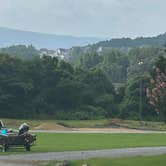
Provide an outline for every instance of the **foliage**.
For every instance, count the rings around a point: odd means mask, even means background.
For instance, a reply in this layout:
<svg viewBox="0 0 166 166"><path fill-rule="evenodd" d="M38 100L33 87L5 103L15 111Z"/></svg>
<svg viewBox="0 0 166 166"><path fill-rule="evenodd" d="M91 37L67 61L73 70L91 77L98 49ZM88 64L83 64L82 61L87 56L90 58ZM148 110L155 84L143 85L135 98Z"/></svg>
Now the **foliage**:
<svg viewBox="0 0 166 166"><path fill-rule="evenodd" d="M120 116L123 118L127 118L138 119L136 120L141 119L141 120L146 119L152 117L154 120L154 118L156 115L154 110L148 105L148 101L146 97L146 88L148 85L148 81L149 77L145 77L145 76L143 77L137 77L128 81L126 85L125 92L125 94L123 102L121 104L121 112Z"/></svg>
<svg viewBox="0 0 166 166"><path fill-rule="evenodd" d="M129 64L129 62L127 56L123 53L117 50L111 49L113 50L106 51L100 54L96 52L88 53L90 54L85 54L80 60L80 67L86 70L95 68L100 69L114 82L125 82L127 77L127 68Z"/></svg>
<svg viewBox="0 0 166 166"><path fill-rule="evenodd" d="M76 65L85 70L99 70L103 71L108 78L115 84L113 85L120 84L124 84L124 86L119 87L115 87L116 94L114 100L111 100L111 95L107 100L107 95L101 96L95 101L99 103L99 105L107 109L111 108L111 115L117 117L120 110L120 115L122 118L143 119L156 119L158 118L152 106L149 105L146 96L146 88L149 84L148 80L150 76L149 72L153 67L155 63L157 58L161 56L165 57L164 49L159 47L139 47L126 50L109 48L101 47L101 50L99 52L97 45L93 46L88 46L86 52L83 48L79 50L80 56L80 62ZM138 65L141 60L143 63L142 65ZM140 89L140 85L142 86Z"/></svg>
<svg viewBox="0 0 166 166"><path fill-rule="evenodd" d="M149 102L155 109L157 113L161 113L161 115L163 115L165 123L166 121L166 108L165 110L166 102L166 58L162 57L160 57L156 63L156 67L152 73L152 77L150 81L150 88L149 86L146 90L147 94L148 99L149 97Z"/></svg>
<svg viewBox="0 0 166 166"><path fill-rule="evenodd" d="M141 48L133 48L126 51L119 49L112 49L114 48L104 49L103 47L102 51L98 51L96 47L93 51L93 49L89 49L88 51L84 51L83 48L77 49L78 53L79 52L76 56L75 53L74 53L70 55L70 61L71 63L84 69L85 70L93 69L95 68L100 69L111 79L113 83L125 83L127 79L130 79L138 76L141 74L148 76L149 75L149 71L153 66L157 58L162 55L162 56L166 56L162 48L152 47L143 47ZM142 59L143 63L140 67L138 63ZM76 49L73 49L73 53L74 51Z"/></svg>
<svg viewBox="0 0 166 166"><path fill-rule="evenodd" d="M140 75L144 75L149 76L149 72L154 65L156 61L157 58L162 55L163 56L165 56L163 49L154 47L144 47L142 48L135 48L130 50L128 54L128 56L130 60L130 66L129 64L127 75L128 79L136 77ZM141 61L144 63L141 65L139 65L140 60Z"/></svg>
<svg viewBox="0 0 166 166"><path fill-rule="evenodd" d="M47 56L40 59L39 58L26 61L17 58L12 56L1 54L0 57L0 117L27 118L34 118L36 117L41 118L84 119L103 118L107 116L112 116L110 107L111 107L109 101L104 106L99 101L103 96L107 96L107 100L113 101L115 96L114 88L111 82L104 73L100 70L96 70L96 69L88 71L73 68L69 63Z"/></svg>
<svg viewBox="0 0 166 166"><path fill-rule="evenodd" d="M153 46L162 47L165 43L166 33L159 35L155 37L141 37L133 39L129 38L125 38L113 39L105 41L98 42L97 44L94 44L94 46L99 47L99 46L101 47L105 47L122 48L126 48L143 47Z"/></svg>
<svg viewBox="0 0 166 166"><path fill-rule="evenodd" d="M66 58L70 63L59 60L54 57L44 56L43 58L39 58L39 52L32 46L24 46L20 45L1 49L1 51L11 54L11 56L4 54L0 54L0 115L4 117L23 118L35 118L78 119L94 119L114 117L128 118L133 119L159 120L163 117L157 117L153 107L148 104L148 100L145 95L145 89L150 86L148 81L150 76L149 72L153 67L158 57L161 56L166 57L163 48L151 47L142 47L129 49L125 50L121 49L114 49L111 47L107 48L94 46L90 45L86 47L75 47L69 50L70 57ZM161 65L165 67L165 63L159 63L159 70ZM144 63L141 65L137 64L140 60ZM161 105L165 105L160 103L157 107L161 109ZM151 77L155 77L154 73Z"/></svg>
<svg viewBox="0 0 166 166"><path fill-rule="evenodd" d="M41 56L38 54L40 53L36 48L31 45L26 46L24 45L15 45L8 47L4 48L0 48L0 53L2 53L11 55L24 59L28 59L26 60L30 59Z"/></svg>

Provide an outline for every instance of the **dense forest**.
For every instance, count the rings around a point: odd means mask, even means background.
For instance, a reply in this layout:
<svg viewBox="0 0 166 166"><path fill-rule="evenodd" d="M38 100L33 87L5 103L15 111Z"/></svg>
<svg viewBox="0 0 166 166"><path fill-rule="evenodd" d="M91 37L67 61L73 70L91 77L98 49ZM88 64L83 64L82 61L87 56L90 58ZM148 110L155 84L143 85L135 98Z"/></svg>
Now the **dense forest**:
<svg viewBox="0 0 166 166"><path fill-rule="evenodd" d="M116 95L112 84L110 80L104 75L102 71L98 69L87 71L85 71L79 68L73 68L70 64L63 61L60 61L56 58L52 58L48 56L28 61L24 61L15 57L9 56L10 55L1 54L0 57L0 113L1 117L11 117L30 118L37 117L64 118L62 119L71 118L85 119L94 118L99 118L108 116L116 112L116 108L112 107L111 103L115 103L115 97Z"/></svg>
<svg viewBox="0 0 166 166"><path fill-rule="evenodd" d="M110 47L115 48L119 48L124 47L128 48L133 47L144 47L148 46L149 48L149 46L160 47L165 44L166 40L166 33L153 37L139 37L134 39L128 38L110 39L112 40L97 42L99 43L93 45L95 46Z"/></svg>
<svg viewBox="0 0 166 166"><path fill-rule="evenodd" d="M35 48L34 46L30 45L27 46L23 45L15 45L11 46L2 48L0 48L0 53L6 54L10 54L9 55L17 57L25 60L29 60L40 56L40 51Z"/></svg>
<svg viewBox="0 0 166 166"><path fill-rule="evenodd" d="M64 59L58 57L43 55L41 56L41 52L31 45L29 46L22 45L12 46L0 49L0 116L14 118L42 118L65 119L87 119L114 118L114 117L130 119L155 120L162 120L166 115L163 113L165 109L166 83L165 77L166 59L165 47L162 46L166 38L165 34L151 38L123 39L113 39L109 41L102 42L84 47L74 47L70 49L63 50L65 54ZM156 68L160 70L160 66L162 67L161 72L156 74ZM156 80L156 84L151 84L150 79ZM149 88L149 93L147 97L147 88ZM159 113L161 109L162 113Z"/></svg>
<svg viewBox="0 0 166 166"><path fill-rule="evenodd" d="M149 74L149 70L153 67L155 62L159 56L163 56L165 57L164 49L163 48L149 47L144 47L142 48L133 48L128 51L128 52L117 49L113 49L105 50L99 53L94 51L90 53L82 53L81 55L77 60L77 62L71 62L73 65L77 66L86 70L97 68L101 69L112 81L114 83L126 83L126 81L137 76L144 75L148 76ZM139 64L140 60L142 63L141 67Z"/></svg>
<svg viewBox="0 0 166 166"><path fill-rule="evenodd" d="M146 94L146 88L151 86L149 81L153 74L157 63L160 59L159 57L163 58L160 66L166 67L165 62L166 61L164 49L162 48L149 47L147 48L134 48L127 52L115 49L111 49L100 53L94 52L82 55L76 64L72 64L54 57L46 56L41 57L37 56L29 59L2 53L0 55L0 117L21 118L42 118L65 119L89 119L110 118L117 117L130 119L157 120L162 119L162 116L156 112L154 107L150 104ZM162 68L164 75L165 69ZM138 64L141 60L142 64Z"/></svg>

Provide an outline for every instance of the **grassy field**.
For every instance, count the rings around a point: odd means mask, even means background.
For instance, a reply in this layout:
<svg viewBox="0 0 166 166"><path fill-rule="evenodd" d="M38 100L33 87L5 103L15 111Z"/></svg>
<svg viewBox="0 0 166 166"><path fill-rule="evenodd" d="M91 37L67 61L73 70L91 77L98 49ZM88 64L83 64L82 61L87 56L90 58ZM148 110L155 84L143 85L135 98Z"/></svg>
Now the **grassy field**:
<svg viewBox="0 0 166 166"><path fill-rule="evenodd" d="M165 166L166 164L166 155L162 155L160 156L156 156L140 157L125 158L121 158L107 159L105 158L93 159L81 161L72 161L70 164L70 166L83 166L81 165L87 163L91 166ZM48 166L55 166L55 162L53 162L47 165Z"/></svg>
<svg viewBox="0 0 166 166"><path fill-rule="evenodd" d="M25 122L29 124L32 130L33 129L50 129L55 130L53 129L60 130L66 130L69 128L103 128L108 127L106 128L113 127L121 127L135 129L154 130L166 130L166 124L160 122L138 121L129 120L115 119L109 119L91 120L28 120L10 119L2 119L8 128L18 128L21 123Z"/></svg>
<svg viewBox="0 0 166 166"><path fill-rule="evenodd" d="M38 139L37 144L38 145L34 146L33 151L37 152L39 151L43 152L48 151L59 151L82 150L103 149L120 148L131 147L152 146L159 146L166 145L166 134L79 134L73 133L69 134L63 133L51 133L47 134L43 133L39 133L41 134L38 134Z"/></svg>
<svg viewBox="0 0 166 166"><path fill-rule="evenodd" d="M119 148L133 147L154 146L166 146L166 134L94 134L64 133L38 133L37 136L37 141L36 145L32 147L32 152L44 152L65 151L69 151L88 150L106 149ZM17 149L15 149L8 150L12 152L22 153L26 150L21 149L15 150Z"/></svg>

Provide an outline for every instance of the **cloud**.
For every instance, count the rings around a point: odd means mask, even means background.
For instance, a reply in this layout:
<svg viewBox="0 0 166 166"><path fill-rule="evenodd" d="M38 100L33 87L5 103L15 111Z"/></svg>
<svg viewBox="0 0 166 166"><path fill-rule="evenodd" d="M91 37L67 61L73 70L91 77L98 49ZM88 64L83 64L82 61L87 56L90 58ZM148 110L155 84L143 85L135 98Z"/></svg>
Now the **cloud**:
<svg viewBox="0 0 166 166"><path fill-rule="evenodd" d="M131 36L150 35L154 35L165 31L166 26L165 19L165 13L166 15L165 7L166 3L165 0L98 0L35 0L37 1L31 0L24 1L22 0L0 0L0 26L4 26L26 30L36 31L59 34L67 34L81 36L105 36L110 37Z"/></svg>

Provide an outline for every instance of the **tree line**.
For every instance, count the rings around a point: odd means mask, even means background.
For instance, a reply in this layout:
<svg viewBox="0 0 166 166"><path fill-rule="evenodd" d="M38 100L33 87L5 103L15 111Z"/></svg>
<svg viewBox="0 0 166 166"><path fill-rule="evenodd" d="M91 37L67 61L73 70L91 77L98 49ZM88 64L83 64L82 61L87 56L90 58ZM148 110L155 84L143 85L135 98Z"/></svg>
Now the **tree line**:
<svg viewBox="0 0 166 166"><path fill-rule="evenodd" d="M165 72L165 63L166 59L163 49L150 47L151 48L136 48L129 51L128 53L113 49L105 51L101 53L93 52L80 57L78 61L74 65L54 57L46 56L41 58L38 56L26 60L18 57L2 53L0 55L0 117L17 118L42 118L65 119L88 119L111 118L117 117L120 118L150 120L162 120L162 114L158 114L156 109L160 110L160 104L157 103L157 108L150 104L146 92L147 88L152 86L149 80L153 77L155 77L156 67L159 68L162 66L161 70ZM140 59L144 63L140 66L138 63ZM162 107L166 104L163 100ZM163 57L162 61L159 57Z"/></svg>
<svg viewBox="0 0 166 166"><path fill-rule="evenodd" d="M115 104L115 96L116 96L113 85L109 79L101 70L97 69L86 71L79 68L74 68L68 63L49 56L45 56L42 58L36 58L32 60L26 61L9 55L1 54L0 57L0 117L25 118L34 118L38 117L41 118L80 119L102 118L108 116L113 116L116 108L113 107L111 103Z"/></svg>

